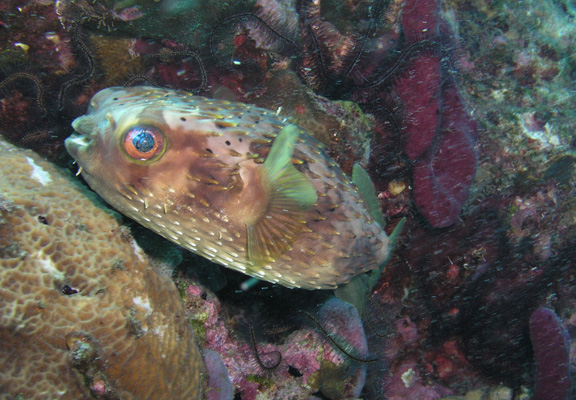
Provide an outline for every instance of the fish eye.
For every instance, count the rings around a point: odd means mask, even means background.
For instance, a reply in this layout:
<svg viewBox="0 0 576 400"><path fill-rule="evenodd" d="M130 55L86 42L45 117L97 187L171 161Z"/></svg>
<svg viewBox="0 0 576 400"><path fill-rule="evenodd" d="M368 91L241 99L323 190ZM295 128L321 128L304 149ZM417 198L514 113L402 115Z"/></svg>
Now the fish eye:
<svg viewBox="0 0 576 400"><path fill-rule="evenodd" d="M139 161L148 161L162 154L164 149L164 135L159 129L149 126L133 126L124 133L122 137L122 145L125 152L129 157Z"/></svg>

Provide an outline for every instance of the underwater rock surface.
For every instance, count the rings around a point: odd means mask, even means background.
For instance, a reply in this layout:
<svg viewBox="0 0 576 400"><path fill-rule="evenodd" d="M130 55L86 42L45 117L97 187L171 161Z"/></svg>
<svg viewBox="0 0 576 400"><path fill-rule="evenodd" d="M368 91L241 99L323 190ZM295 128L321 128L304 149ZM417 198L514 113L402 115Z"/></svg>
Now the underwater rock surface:
<svg viewBox="0 0 576 400"><path fill-rule="evenodd" d="M105 208L98 199L81 185L72 183L74 179L30 151L23 151L0 140L0 281L0 391L2 399L82 399L95 398L118 399L159 399L200 398L203 362L191 329L185 317L185 310L175 287L169 278L158 274L150 265L146 256L119 222L118 214Z"/></svg>

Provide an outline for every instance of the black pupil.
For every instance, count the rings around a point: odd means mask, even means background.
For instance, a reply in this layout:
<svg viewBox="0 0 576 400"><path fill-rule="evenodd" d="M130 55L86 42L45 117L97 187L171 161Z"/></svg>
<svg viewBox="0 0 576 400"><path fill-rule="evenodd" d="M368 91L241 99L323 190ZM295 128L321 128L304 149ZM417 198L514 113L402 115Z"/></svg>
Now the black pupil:
<svg viewBox="0 0 576 400"><path fill-rule="evenodd" d="M154 146L155 142L154 136L148 131L144 130L136 134L133 138L132 143L135 149L142 153L146 153L152 150Z"/></svg>

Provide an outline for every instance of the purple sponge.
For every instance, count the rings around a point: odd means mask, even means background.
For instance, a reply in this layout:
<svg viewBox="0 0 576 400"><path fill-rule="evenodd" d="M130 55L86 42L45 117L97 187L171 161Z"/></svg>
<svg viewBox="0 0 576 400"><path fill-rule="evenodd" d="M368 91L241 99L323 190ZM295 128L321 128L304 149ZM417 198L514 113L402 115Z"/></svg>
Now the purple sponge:
<svg viewBox="0 0 576 400"><path fill-rule="evenodd" d="M335 297L329 300L323 305L319 311L319 322L325 331L343 347L350 347L346 350L359 358L363 359L368 357L368 345L361 318L357 310L354 306ZM349 377L344 389L345 393L340 393L341 398L355 398L359 397L365 384L366 378L366 364L359 364L349 370ZM325 356L337 365L342 365L344 361L344 355L335 350L326 352ZM334 393L330 393L333 395L328 397L334 397Z"/></svg>
<svg viewBox="0 0 576 400"><path fill-rule="evenodd" d="M540 307L532 313L529 324L531 340L536 363L535 386L533 400L567 400L570 395L572 384L570 376L569 341L569 336L559 317L550 308Z"/></svg>
<svg viewBox="0 0 576 400"><path fill-rule="evenodd" d="M216 351L209 349L203 349L203 356L208 375L208 386L205 391L206 399L209 400L231 400L234 396L234 388L230 380L227 368L222 361L219 355Z"/></svg>

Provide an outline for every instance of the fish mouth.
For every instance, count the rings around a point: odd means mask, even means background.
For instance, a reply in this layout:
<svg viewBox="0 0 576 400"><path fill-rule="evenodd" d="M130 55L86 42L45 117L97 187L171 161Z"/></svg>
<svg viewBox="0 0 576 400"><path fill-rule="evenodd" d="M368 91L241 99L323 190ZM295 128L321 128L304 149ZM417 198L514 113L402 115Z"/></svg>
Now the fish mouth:
<svg viewBox="0 0 576 400"><path fill-rule="evenodd" d="M74 132L70 137L66 139L66 143L71 146L82 148L87 146L91 143L91 139L90 139L83 135L76 132Z"/></svg>
<svg viewBox="0 0 576 400"><path fill-rule="evenodd" d="M75 162L78 166L77 176L83 173L86 174L87 172L85 168L87 151L91 142L90 139L76 132L74 132L71 136L66 139L64 143L66 149L70 155L74 158Z"/></svg>
<svg viewBox="0 0 576 400"><path fill-rule="evenodd" d="M78 161L82 157L81 153L86 151L86 150L92 142L92 140L85 136L76 132L75 131L72 135L65 140L65 147L68 152L74 159Z"/></svg>
<svg viewBox="0 0 576 400"><path fill-rule="evenodd" d="M87 164L92 145L94 141L94 136L92 132L94 132L94 123L91 117L83 116L74 120L72 124L74 131L72 135L65 140L65 147L68 152L77 162L81 169L83 168L83 164Z"/></svg>

